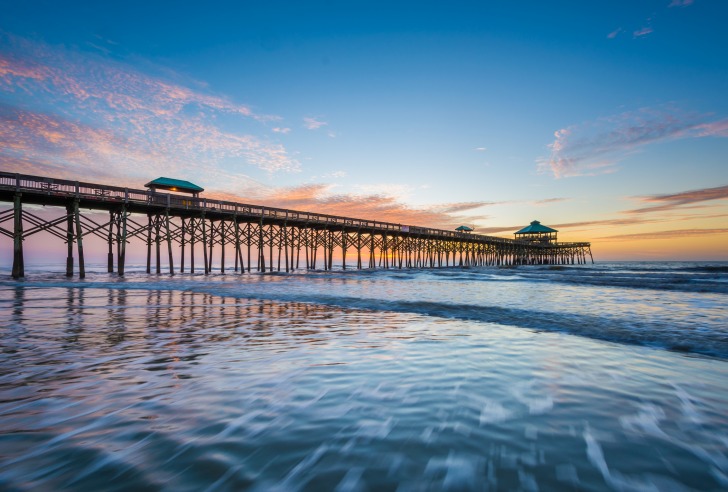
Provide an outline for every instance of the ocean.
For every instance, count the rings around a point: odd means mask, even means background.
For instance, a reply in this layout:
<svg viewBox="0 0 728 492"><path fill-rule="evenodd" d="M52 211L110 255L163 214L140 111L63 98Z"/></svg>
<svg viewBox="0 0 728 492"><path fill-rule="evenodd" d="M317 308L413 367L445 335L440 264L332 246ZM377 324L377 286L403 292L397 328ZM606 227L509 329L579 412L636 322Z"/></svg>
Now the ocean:
<svg viewBox="0 0 728 492"><path fill-rule="evenodd" d="M576 266L539 266L390 270L156 276L127 265L127 277L121 278L90 265L86 280L62 276L62 265L27 267L25 280L12 281L6 268L0 272L0 490L251 490L255 491L600 490L728 490L728 262L626 262Z"/></svg>

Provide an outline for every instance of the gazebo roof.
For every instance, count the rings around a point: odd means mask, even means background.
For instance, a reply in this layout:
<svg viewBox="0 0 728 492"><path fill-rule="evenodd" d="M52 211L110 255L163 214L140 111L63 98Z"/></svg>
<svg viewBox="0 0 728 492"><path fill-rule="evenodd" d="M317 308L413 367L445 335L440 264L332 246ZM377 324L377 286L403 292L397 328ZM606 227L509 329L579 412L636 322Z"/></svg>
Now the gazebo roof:
<svg viewBox="0 0 728 492"><path fill-rule="evenodd" d="M517 234L542 233L559 232L552 228L542 225L538 220L534 220L529 225L518 231L514 233Z"/></svg>
<svg viewBox="0 0 728 492"><path fill-rule="evenodd" d="M468 226L462 225L458 227L454 230L461 232L471 232L474 230Z"/></svg>
<svg viewBox="0 0 728 492"><path fill-rule="evenodd" d="M176 191L190 193L199 193L204 191L204 189L188 181L162 177L156 179L145 184L144 186L148 188L157 188L172 191Z"/></svg>

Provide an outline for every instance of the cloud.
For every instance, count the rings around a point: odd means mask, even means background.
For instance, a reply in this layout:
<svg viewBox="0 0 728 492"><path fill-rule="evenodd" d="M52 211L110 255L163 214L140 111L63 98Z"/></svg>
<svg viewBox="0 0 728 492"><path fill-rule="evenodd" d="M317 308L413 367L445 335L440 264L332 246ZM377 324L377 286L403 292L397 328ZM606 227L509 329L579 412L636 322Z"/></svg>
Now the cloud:
<svg viewBox="0 0 728 492"><path fill-rule="evenodd" d="M633 37L635 38L647 36L653 32L653 28L648 26L640 28L640 29L633 32Z"/></svg>
<svg viewBox="0 0 728 492"><path fill-rule="evenodd" d="M250 197L258 203L279 208L306 211L314 211L334 215L410 225L417 225L436 228L453 229L459 224L459 219L442 212L426 209L420 209L407 206L395 196L381 193L362 193L340 194L334 193L333 185L318 183L259 191Z"/></svg>
<svg viewBox="0 0 728 492"><path fill-rule="evenodd" d="M644 203L657 204L653 206L643 207L626 211L624 213L637 214L667 211L672 210L678 207L685 209L685 205L692 205L695 209L695 204L708 201L728 199L728 185L724 186L699 189L676 193L635 197L634 198Z"/></svg>
<svg viewBox="0 0 728 492"><path fill-rule="evenodd" d="M443 213L449 214L462 212L496 204L496 202L477 201L473 202L464 202L444 204L437 207L435 209Z"/></svg>
<svg viewBox="0 0 728 492"><path fill-rule="evenodd" d="M612 39L616 38L619 33L623 31L624 30L620 27L613 31L608 34L607 37L608 39Z"/></svg>
<svg viewBox="0 0 728 492"><path fill-rule="evenodd" d="M652 232L607 236L596 238L601 240L618 241L648 240L659 239L671 239L711 235L728 234L728 228L715 228L711 229L689 229L671 230Z"/></svg>
<svg viewBox="0 0 728 492"><path fill-rule="evenodd" d="M675 109L666 108L644 108L557 130L554 134L555 140L547 146L551 151L551 157L538 162L540 170L550 170L557 178L611 172L616 170L615 165L629 154L644 146L654 143L685 138L720 137L728 137L728 118L715 119L708 115L692 114Z"/></svg>
<svg viewBox="0 0 728 492"><path fill-rule="evenodd" d="M4 162L28 161L30 157L38 159L39 165L52 168L62 165L82 176L99 172L118 173L117 177L146 177L162 168L177 176L192 171L209 179L216 175L229 176L240 174L240 167L253 166L269 172L296 172L301 166L281 145L244 132L227 130L251 125L258 127L279 117L255 113L250 107L173 82L168 79L145 74L122 62L108 59L98 55L55 47L0 33L0 40L5 47L0 53L0 92L10 104L0 108L0 158Z"/></svg>
<svg viewBox="0 0 728 492"><path fill-rule="evenodd" d="M539 200L532 202L532 203L536 205L544 205L552 203L556 203L565 201L569 201L571 199L565 198L549 198L545 199Z"/></svg>
<svg viewBox="0 0 728 492"><path fill-rule="evenodd" d="M480 151L485 151L488 149L485 147L478 147L473 150Z"/></svg>
<svg viewBox="0 0 728 492"><path fill-rule="evenodd" d="M272 128L272 131L276 133L288 134L291 130L290 128L286 127L276 127Z"/></svg>
<svg viewBox="0 0 728 492"><path fill-rule="evenodd" d="M303 119L305 128L311 130L315 130L327 125L328 123L313 117L304 117Z"/></svg>
<svg viewBox="0 0 728 492"><path fill-rule="evenodd" d="M694 2L694 0L672 0L670 4L668 6L669 8L678 7L686 7L692 5Z"/></svg>
<svg viewBox="0 0 728 492"><path fill-rule="evenodd" d="M480 220L486 220L492 218L485 215L461 215L488 202L451 203L418 208L406 205L403 201L401 192L409 187L393 184L381 184L372 189L380 191L361 191L353 193L336 193L336 184L316 183L310 183L298 186L273 188L249 188L246 192L246 199L250 202L262 205L291 210L308 211L333 215L409 225L414 225L451 230L463 223L470 224ZM236 199L226 196L218 196L222 199ZM478 229L478 232L487 233L487 231Z"/></svg>

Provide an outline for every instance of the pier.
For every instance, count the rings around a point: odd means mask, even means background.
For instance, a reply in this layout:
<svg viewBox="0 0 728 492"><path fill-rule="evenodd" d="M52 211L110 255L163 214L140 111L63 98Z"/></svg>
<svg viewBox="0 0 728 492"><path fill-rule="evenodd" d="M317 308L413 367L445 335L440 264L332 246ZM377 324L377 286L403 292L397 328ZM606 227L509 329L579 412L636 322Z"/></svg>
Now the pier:
<svg viewBox="0 0 728 492"><path fill-rule="evenodd" d="M0 212L0 234L13 240L12 278L24 278L23 244L43 231L67 245L66 275L85 278L84 239L95 235L108 245L108 272L124 276L127 245L132 241L141 241L147 248L146 273L162 273L162 255L166 255L168 273L212 273L214 255L219 258L219 271L250 272L294 271L300 268L333 270L335 253L341 269L410 268L429 268L539 264L554 265L583 264L593 259L589 242L561 242L503 238L477 234L283 209L160 192L155 189L143 190L4 172L0 172L0 202L12 203L12 207ZM22 207L27 204L46 206L59 212L57 218L47 219ZM99 211L105 219L98 220Z"/></svg>

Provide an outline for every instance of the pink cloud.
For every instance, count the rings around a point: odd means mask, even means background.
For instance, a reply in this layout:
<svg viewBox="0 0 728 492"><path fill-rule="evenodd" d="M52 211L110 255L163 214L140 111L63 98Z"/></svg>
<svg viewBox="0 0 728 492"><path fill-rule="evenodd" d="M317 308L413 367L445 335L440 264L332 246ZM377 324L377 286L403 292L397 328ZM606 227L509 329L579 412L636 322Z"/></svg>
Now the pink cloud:
<svg viewBox="0 0 728 492"><path fill-rule="evenodd" d="M670 211L676 208L705 208L694 204L708 201L723 200L728 200L728 185L718 187L706 188L670 194L655 195L636 197L636 199L644 203L657 204L652 206L639 208L626 211L625 213L638 214L655 212ZM690 205L690 207L685 207L685 205Z"/></svg>
<svg viewBox="0 0 728 492"><path fill-rule="evenodd" d="M594 121L557 130L554 134L555 140L548 146L551 151L550 158L539 161L539 167L543 170L550 170L558 178L564 177L614 172L616 164L628 154L652 143L687 138L714 137L728 137L728 118L713 120L707 115L691 114L668 108L643 108L636 111L630 111Z"/></svg>
<svg viewBox="0 0 728 492"><path fill-rule="evenodd" d="M328 123L313 117L304 117L303 119L304 123L304 127L310 130L315 130L327 125Z"/></svg>
<svg viewBox="0 0 728 492"><path fill-rule="evenodd" d="M120 169L121 176L136 172L148 174L150 168L171 167L180 171L192 169L207 176L232 174L222 166L253 166L270 172L299 170L300 164L278 143L270 142L245 132L224 130L217 123L221 118L232 119L238 128L277 120L275 116L257 114L247 106L161 78L142 73L128 65L99 56L50 46L7 35L0 35L7 51L0 51L0 92L11 93L24 109L5 109L1 120L4 148L0 150L0 158L21 158L20 151L51 163L54 159L78 170L90 170L102 166L106 169ZM118 163L129 161L128 168ZM53 116L54 110L64 116Z"/></svg>

